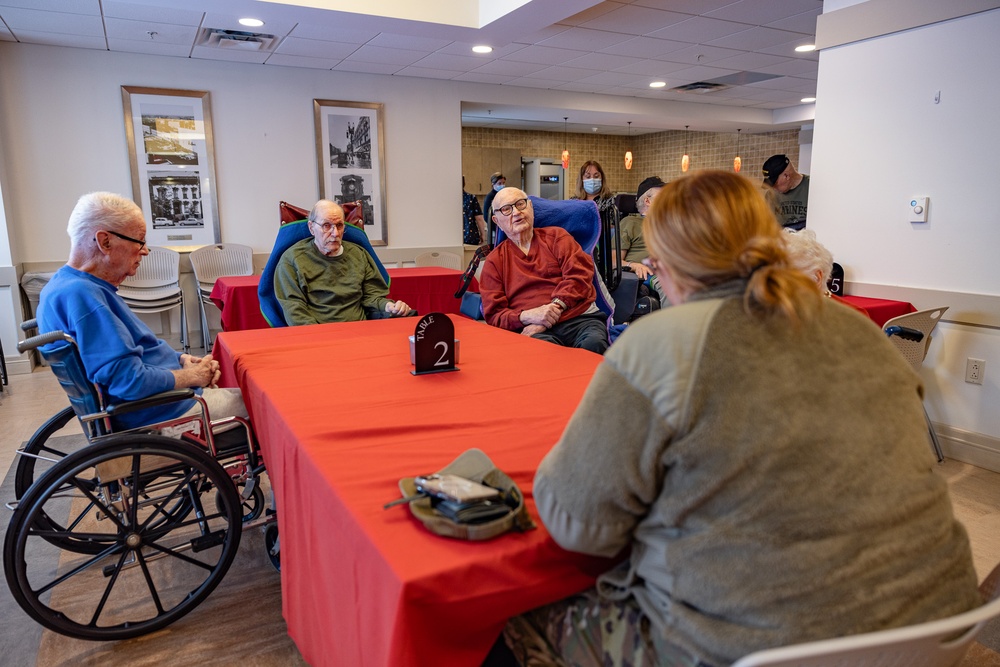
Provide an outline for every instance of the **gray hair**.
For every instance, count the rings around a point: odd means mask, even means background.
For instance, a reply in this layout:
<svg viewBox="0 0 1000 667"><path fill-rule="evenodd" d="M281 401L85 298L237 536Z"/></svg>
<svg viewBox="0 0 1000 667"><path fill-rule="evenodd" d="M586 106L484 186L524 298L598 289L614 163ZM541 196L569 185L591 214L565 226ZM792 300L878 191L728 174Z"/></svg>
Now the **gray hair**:
<svg viewBox="0 0 1000 667"><path fill-rule="evenodd" d="M86 242L94 237L97 231L105 229L127 234L130 226L137 220L144 220L142 210L131 200L111 192L93 192L81 196L70 215L67 227L67 232L74 247L83 247Z"/></svg>
<svg viewBox="0 0 1000 667"><path fill-rule="evenodd" d="M309 222L316 222L320 216L322 211L331 208L335 209L340 212L341 218L345 219L344 211L342 206L331 200L321 199L314 205L307 218Z"/></svg>
<svg viewBox="0 0 1000 667"><path fill-rule="evenodd" d="M789 264L792 268L804 273L814 280L817 270L822 274L819 283L820 288L825 290L832 270L833 257L830 251L818 241L815 232L807 228L800 231L786 230L785 239Z"/></svg>

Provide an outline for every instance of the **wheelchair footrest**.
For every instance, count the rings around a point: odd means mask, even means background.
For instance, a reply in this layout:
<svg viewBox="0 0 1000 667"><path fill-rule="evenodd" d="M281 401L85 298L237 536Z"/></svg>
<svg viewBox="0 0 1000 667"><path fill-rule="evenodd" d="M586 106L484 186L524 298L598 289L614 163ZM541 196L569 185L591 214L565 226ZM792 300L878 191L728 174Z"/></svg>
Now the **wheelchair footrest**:
<svg viewBox="0 0 1000 667"><path fill-rule="evenodd" d="M199 552L222 544L225 540L227 531L223 530L218 530L191 540L192 552Z"/></svg>

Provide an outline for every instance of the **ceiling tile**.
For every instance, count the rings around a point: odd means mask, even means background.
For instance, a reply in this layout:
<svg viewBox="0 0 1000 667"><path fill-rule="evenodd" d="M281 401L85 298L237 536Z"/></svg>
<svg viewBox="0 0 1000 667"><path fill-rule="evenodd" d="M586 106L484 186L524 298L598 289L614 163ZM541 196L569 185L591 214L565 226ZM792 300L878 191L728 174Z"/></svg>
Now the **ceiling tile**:
<svg viewBox="0 0 1000 667"><path fill-rule="evenodd" d="M614 85L619 86L631 83L638 83L648 85L649 79L647 76L617 72L604 72L582 79L583 83Z"/></svg>
<svg viewBox="0 0 1000 667"><path fill-rule="evenodd" d="M614 71L634 74L645 75L652 77L663 77L669 75L674 72L686 69L691 65L684 63L673 63L650 59L641 61L637 63L620 68Z"/></svg>
<svg viewBox="0 0 1000 667"><path fill-rule="evenodd" d="M519 77L524 76L530 73L536 72L547 67L546 65L533 63L511 61L509 60L495 60L479 67L473 72Z"/></svg>
<svg viewBox="0 0 1000 667"><path fill-rule="evenodd" d="M741 55L744 52L733 49L726 49L704 45L695 45L665 55L655 59L673 62L686 63L692 65L704 65L714 63L720 60Z"/></svg>
<svg viewBox="0 0 1000 667"><path fill-rule="evenodd" d="M511 60L515 61L551 65L560 64L572 59L587 55L586 51L553 48L541 46L528 46L508 56L504 56L503 60Z"/></svg>
<svg viewBox="0 0 1000 667"><path fill-rule="evenodd" d="M314 58L335 61L329 66L331 67L342 59L350 55L358 49L359 45L290 37L286 37L275 50L275 53L291 56Z"/></svg>
<svg viewBox="0 0 1000 667"><path fill-rule="evenodd" d="M746 30L749 25L703 17L694 17L668 27L648 33L648 36L690 43L703 43Z"/></svg>
<svg viewBox="0 0 1000 667"><path fill-rule="evenodd" d="M291 32L290 36L314 40L353 44L364 44L375 38L379 33L375 31L362 31L350 29L342 29L332 28L320 24L298 23Z"/></svg>
<svg viewBox="0 0 1000 667"><path fill-rule="evenodd" d="M708 16L721 19L761 25L799 13L816 9L818 0L741 0L715 10L703 12Z"/></svg>
<svg viewBox="0 0 1000 667"><path fill-rule="evenodd" d="M622 33L630 35L644 35L689 19L690 15L631 5L626 5L615 9L599 17L584 23L583 27Z"/></svg>
<svg viewBox="0 0 1000 667"><path fill-rule="evenodd" d="M800 39L771 46L759 49L760 52L765 53L785 56L803 60L808 60L818 63L819 53L818 51L800 53L795 51L796 47L803 44L811 43L811 39L807 37Z"/></svg>
<svg viewBox="0 0 1000 667"><path fill-rule="evenodd" d="M579 81L602 72L594 70L562 66L554 66L545 68L536 72L525 75L526 78L541 79L547 79L564 82L570 82Z"/></svg>
<svg viewBox="0 0 1000 667"><path fill-rule="evenodd" d="M822 8L816 8L816 9L773 21L765 25L768 27L802 33L815 36L817 18L822 12Z"/></svg>
<svg viewBox="0 0 1000 667"><path fill-rule="evenodd" d="M510 82L508 85L523 87L536 88L551 89L563 84L565 82L551 80L524 78L522 77Z"/></svg>
<svg viewBox="0 0 1000 667"><path fill-rule="evenodd" d="M501 84L509 82L518 77L486 73L484 72L473 71L455 77L455 80L492 84Z"/></svg>
<svg viewBox="0 0 1000 667"><path fill-rule="evenodd" d="M668 9L679 12L697 15L705 13L719 8L737 1L738 0L633 0L633 4L637 5L662 9Z"/></svg>
<svg viewBox="0 0 1000 667"><path fill-rule="evenodd" d="M599 50L630 39L630 36L615 32L582 28L572 28L538 42L538 45L559 48L578 48L582 44L587 44L592 50Z"/></svg>
<svg viewBox="0 0 1000 667"><path fill-rule="evenodd" d="M690 44L682 42L641 36L632 38L628 40L600 50L602 53L641 58L654 58L668 54L681 49L688 48Z"/></svg>
<svg viewBox="0 0 1000 667"><path fill-rule="evenodd" d="M762 27L756 27L724 37L709 41L708 44L719 47L746 50L759 50L779 44L784 44L794 40L801 40L802 36L791 32Z"/></svg>
<svg viewBox="0 0 1000 667"><path fill-rule="evenodd" d="M430 54L413 64L418 67L453 70L460 72L465 72L473 70L485 63L471 54L467 56L446 54L438 52Z"/></svg>
<svg viewBox="0 0 1000 667"><path fill-rule="evenodd" d="M789 58L770 66L758 68L755 71L764 73L777 74L788 76L793 76L816 79L818 70L818 63L813 61L796 59Z"/></svg>
<svg viewBox="0 0 1000 667"><path fill-rule="evenodd" d="M610 1L606 1L597 4L585 10L563 20L558 23L573 26L578 26L595 19L623 6L627 3Z"/></svg>
<svg viewBox="0 0 1000 667"><path fill-rule="evenodd" d="M557 89L577 92L592 93L600 93L607 89L607 85L588 84L577 81L572 82L557 86Z"/></svg>
<svg viewBox="0 0 1000 667"><path fill-rule="evenodd" d="M598 53L593 53L567 61L563 64L570 67L574 67L587 68L597 70L616 70L634 63L644 62L642 58L629 57Z"/></svg>
<svg viewBox="0 0 1000 667"><path fill-rule="evenodd" d="M461 74L461 71L457 71L436 69L413 66L409 66L395 73L400 76L409 76L422 78L445 79L451 79Z"/></svg>
<svg viewBox="0 0 1000 667"><path fill-rule="evenodd" d="M403 49L419 51L433 52L450 44L452 40L441 39L418 36L412 36L388 33L381 33L369 41L368 44L396 49Z"/></svg>
<svg viewBox="0 0 1000 667"><path fill-rule="evenodd" d="M339 71L348 71L361 73L378 74L384 74L388 75L399 71L401 66L387 63L381 63L354 61L344 60L332 69Z"/></svg>
<svg viewBox="0 0 1000 667"><path fill-rule="evenodd" d="M349 56L346 60L407 66L412 64L428 54L426 52L388 48L366 44L362 46Z"/></svg>
<svg viewBox="0 0 1000 667"><path fill-rule="evenodd" d="M17 30L12 32L19 42L27 43L104 50L108 49L104 36L80 35L75 35L47 32L39 32L23 30Z"/></svg>
<svg viewBox="0 0 1000 667"><path fill-rule="evenodd" d="M41 11L70 13L101 16L100 4L99 0L2 0L0 12L6 12L8 7L32 9Z"/></svg>
<svg viewBox="0 0 1000 667"><path fill-rule="evenodd" d="M720 68L700 66L696 66L674 72L669 76L673 79L681 79L689 82L706 81L729 75L738 73L738 70L733 70Z"/></svg>
<svg viewBox="0 0 1000 667"><path fill-rule="evenodd" d="M733 69L749 71L762 71L762 68L775 65L790 60L789 58L775 55L750 52L746 52L739 55L711 62L712 66Z"/></svg>
<svg viewBox="0 0 1000 667"><path fill-rule="evenodd" d="M521 34L511 37L511 42L522 44L534 44L554 36L562 32L571 28L571 26L558 24L554 24L545 28L525 34Z"/></svg>
<svg viewBox="0 0 1000 667"><path fill-rule="evenodd" d="M339 58L326 58L312 57L282 53L272 53L265 62L266 65L271 65L317 69L322 69L327 70L331 69L341 61Z"/></svg>
<svg viewBox="0 0 1000 667"><path fill-rule="evenodd" d="M487 61L505 56L525 48L525 44L513 43L500 46L493 45L493 51L486 54L479 54L472 52L472 47L477 44L464 42L453 42L435 52L452 55L460 55L473 57L482 63Z"/></svg>
<svg viewBox="0 0 1000 667"><path fill-rule="evenodd" d="M0 7L0 16L14 35L20 38L20 33L27 31L35 32L58 33L69 35L92 36L104 37L104 26L100 15L88 15L60 12L49 12L31 9Z"/></svg>
<svg viewBox="0 0 1000 667"><path fill-rule="evenodd" d="M749 84L748 87L758 89L781 90L790 91L795 89L806 83L813 87L815 86L815 81L786 76L776 78Z"/></svg>
<svg viewBox="0 0 1000 667"><path fill-rule="evenodd" d="M175 25L164 23L157 23L146 21L129 20L117 18L105 18L105 23L108 39L117 39L139 41L149 41L159 43L179 45L185 45L189 48L193 45L197 34L197 27L186 25Z"/></svg>
<svg viewBox="0 0 1000 667"><path fill-rule="evenodd" d="M6 27L2 24L0 24L0 40L5 41L15 41L13 36Z"/></svg>
<svg viewBox="0 0 1000 667"><path fill-rule="evenodd" d="M182 57L188 57L192 50L192 43L180 44L151 40L137 40L115 39L109 37L107 41L109 50L131 53L141 53L155 55Z"/></svg>
<svg viewBox="0 0 1000 667"><path fill-rule="evenodd" d="M146 21L179 25L199 26L204 15L203 11L188 10L169 7L155 6L110 0L105 0L102 4L106 18L116 18L140 21ZM10 0L0 0L5 3Z"/></svg>

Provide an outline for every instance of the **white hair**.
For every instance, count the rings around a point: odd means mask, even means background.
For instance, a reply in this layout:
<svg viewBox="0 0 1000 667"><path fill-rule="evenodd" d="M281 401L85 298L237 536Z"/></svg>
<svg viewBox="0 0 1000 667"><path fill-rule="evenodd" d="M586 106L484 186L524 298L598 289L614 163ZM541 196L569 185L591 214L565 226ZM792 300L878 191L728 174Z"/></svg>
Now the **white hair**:
<svg viewBox="0 0 1000 667"><path fill-rule="evenodd" d="M111 192L93 192L81 196L70 215L67 227L67 232L74 247L83 247L88 240L92 239L97 231L104 229L123 233L127 233L136 220L143 221L143 211L131 200Z"/></svg>
<svg viewBox="0 0 1000 667"><path fill-rule="evenodd" d="M806 274L811 278L815 279L817 270L820 272L819 287L825 290L833 267L833 257L829 250L818 241L814 231L806 229L797 232L789 229L785 235L785 242L788 254L788 262L791 267Z"/></svg>

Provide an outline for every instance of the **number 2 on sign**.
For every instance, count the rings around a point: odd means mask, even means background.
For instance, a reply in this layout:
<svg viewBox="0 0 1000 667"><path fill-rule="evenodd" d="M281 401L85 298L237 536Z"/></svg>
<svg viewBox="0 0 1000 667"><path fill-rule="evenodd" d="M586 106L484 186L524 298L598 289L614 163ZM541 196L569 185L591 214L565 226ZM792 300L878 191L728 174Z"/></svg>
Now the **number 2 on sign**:
<svg viewBox="0 0 1000 667"><path fill-rule="evenodd" d="M434 345L435 348L443 348L441 355L438 360L438 361L434 363L434 367L441 366L446 366L449 364L445 358L447 356L449 348L445 341L440 341Z"/></svg>

